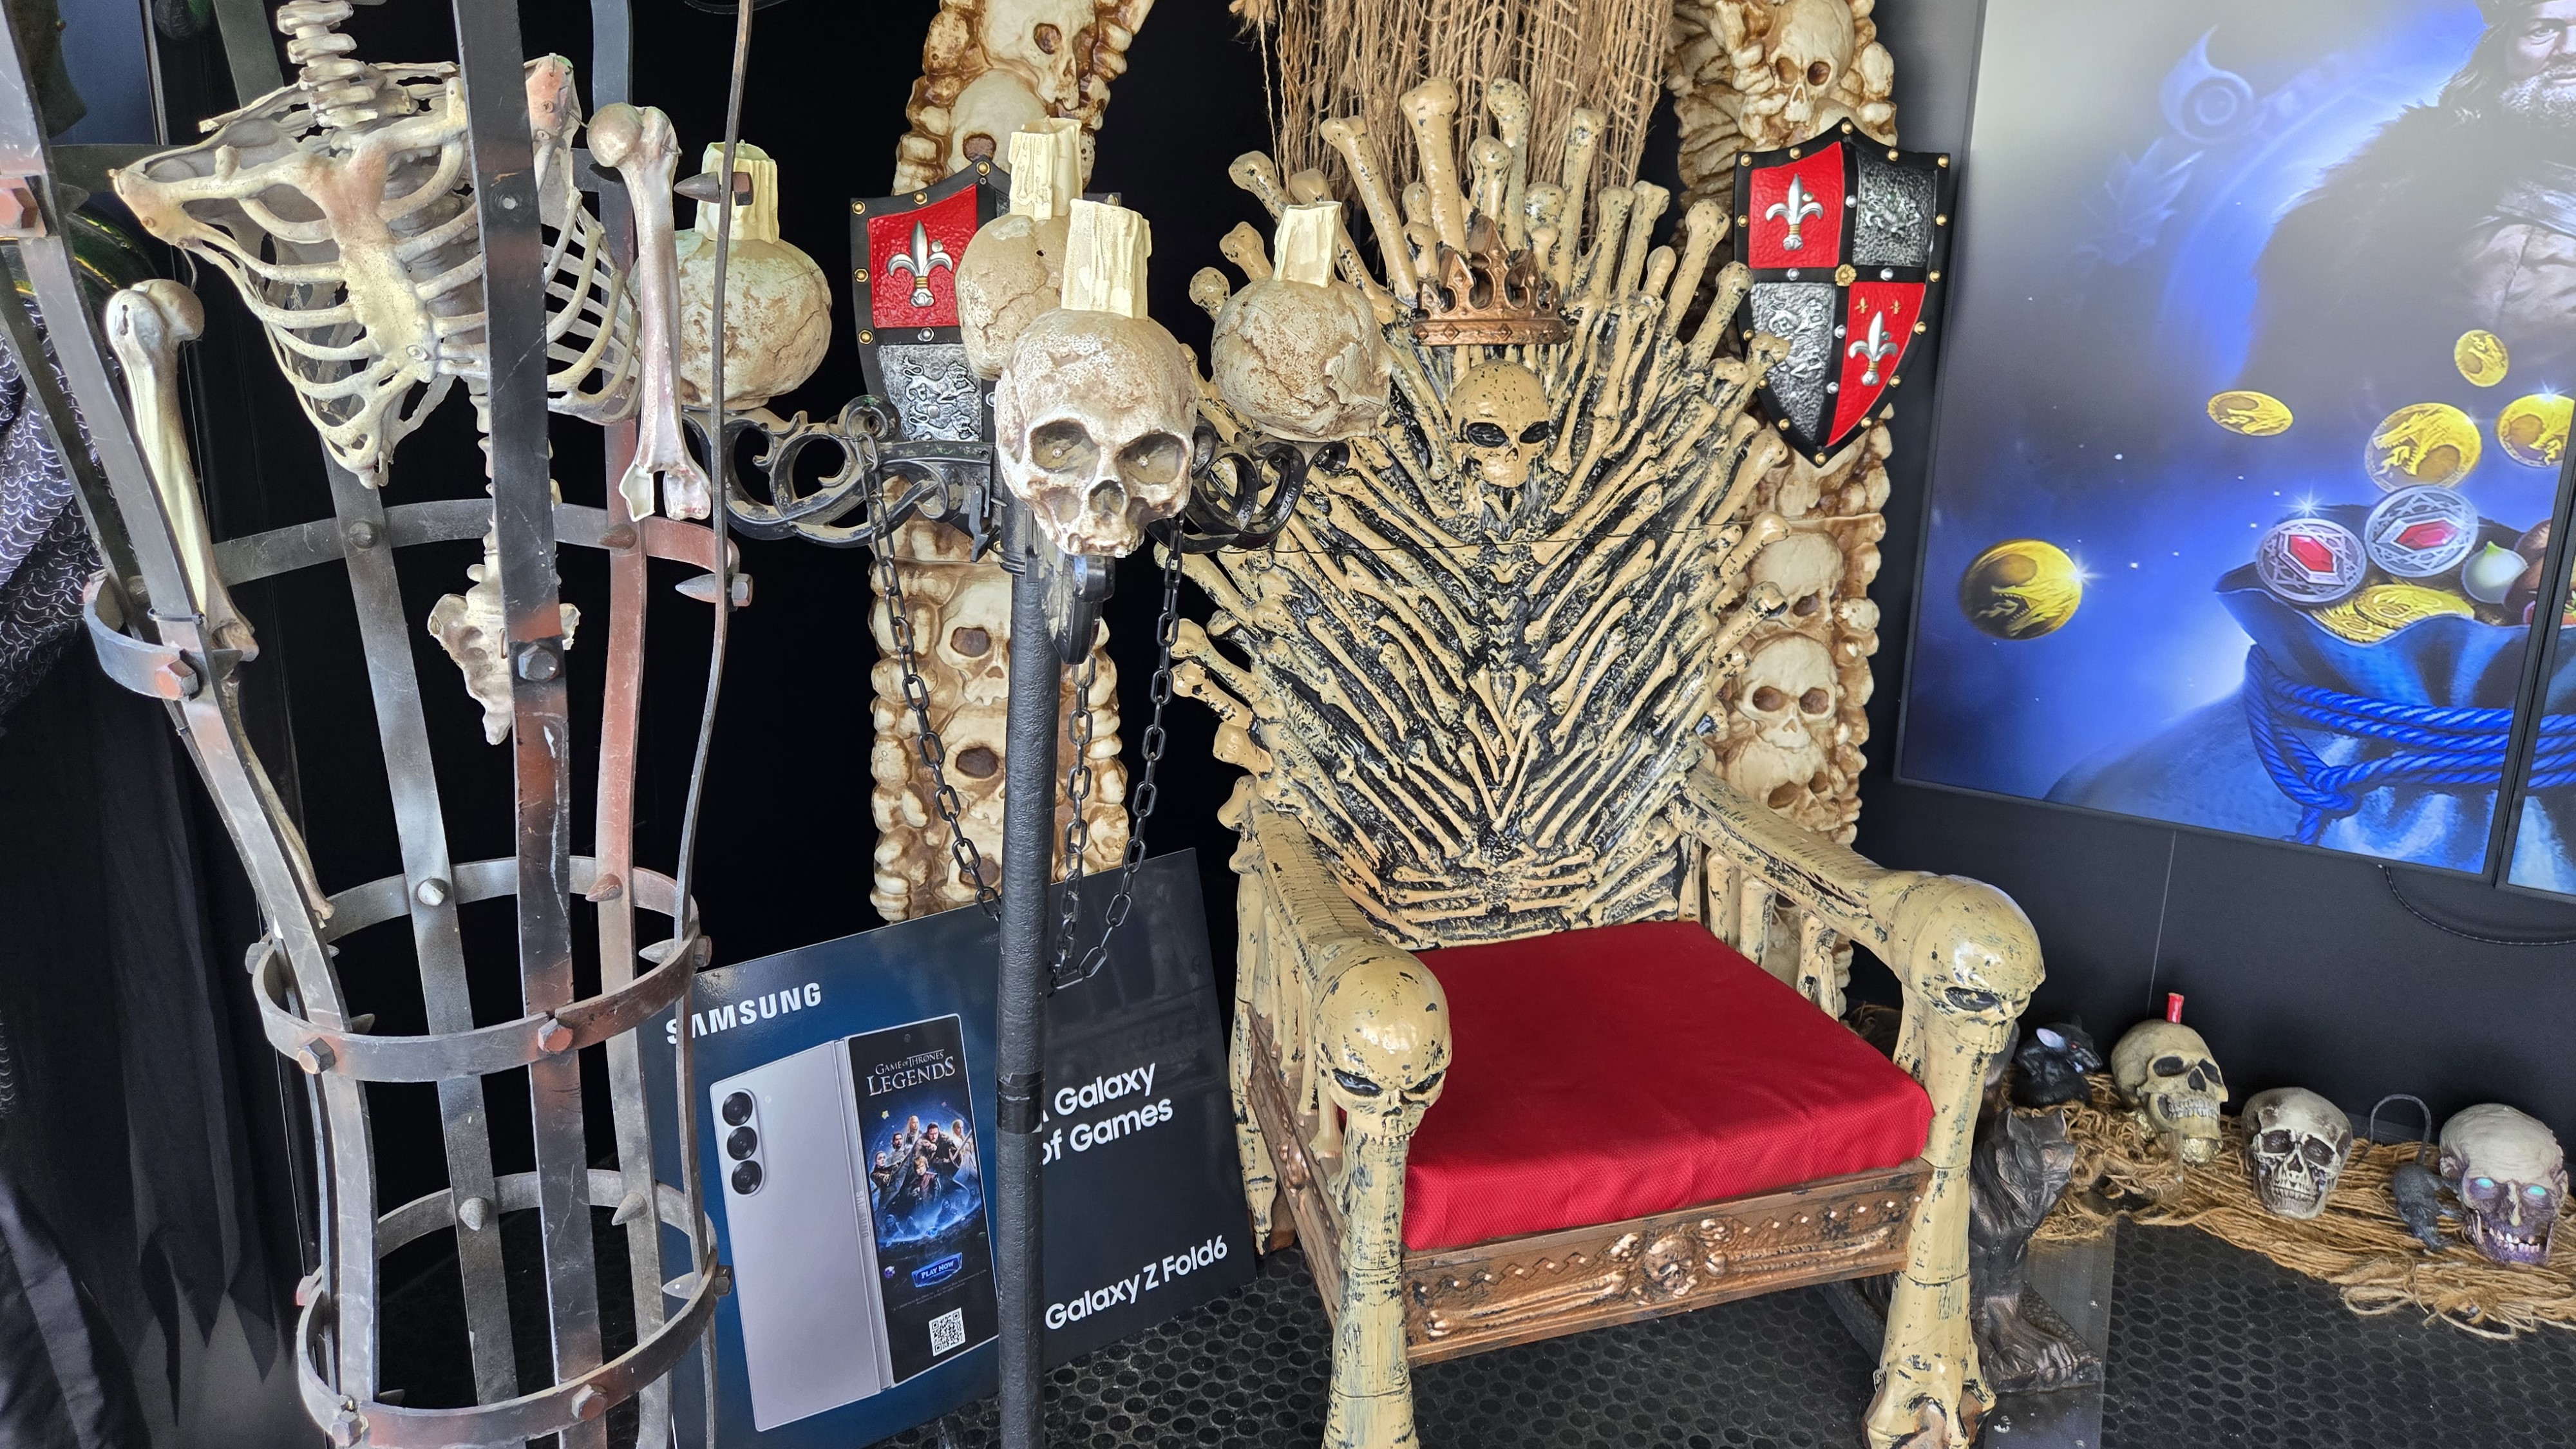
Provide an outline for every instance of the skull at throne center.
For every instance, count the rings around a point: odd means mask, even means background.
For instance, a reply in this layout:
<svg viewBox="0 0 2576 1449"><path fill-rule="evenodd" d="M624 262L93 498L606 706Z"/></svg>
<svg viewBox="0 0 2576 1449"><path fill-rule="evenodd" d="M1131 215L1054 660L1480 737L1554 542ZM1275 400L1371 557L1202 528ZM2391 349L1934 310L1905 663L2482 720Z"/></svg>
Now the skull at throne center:
<svg viewBox="0 0 2576 1449"><path fill-rule="evenodd" d="M1452 389L1447 404L1454 424L1453 455L1462 488L1475 488L1487 510L1509 521L1536 499L1532 466L1552 435L1551 409L1538 378L1524 366L1508 362L1485 362L1468 369Z"/></svg>

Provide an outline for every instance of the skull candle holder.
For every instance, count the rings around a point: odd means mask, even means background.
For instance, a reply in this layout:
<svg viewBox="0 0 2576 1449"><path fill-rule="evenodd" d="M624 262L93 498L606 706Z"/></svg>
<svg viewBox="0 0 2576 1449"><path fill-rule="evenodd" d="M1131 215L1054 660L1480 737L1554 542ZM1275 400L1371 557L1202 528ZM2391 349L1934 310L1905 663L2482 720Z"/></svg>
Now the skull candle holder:
<svg viewBox="0 0 2576 1449"><path fill-rule="evenodd" d="M2459 1199L2466 1239L2490 1260L2511 1265L2539 1265L2548 1262L2569 1187L2564 1151L2550 1130L2526 1114L2500 1103L2466 1107L2446 1122L2440 1134L2441 1173Z"/></svg>
<svg viewBox="0 0 2576 1449"><path fill-rule="evenodd" d="M1189 494L1197 384L1190 357L1165 328L1143 315L1145 225L1143 218L1121 208L1076 200L1069 229L1063 305L1035 319L1015 341L995 393L995 427L1001 468L1011 493L1029 508L1038 529L1066 555L1117 556L1142 545L1146 526L1178 513Z"/></svg>
<svg viewBox="0 0 2576 1449"><path fill-rule="evenodd" d="M1079 125L1066 119L1041 121L1010 136L1011 196L1010 212L978 230L954 268L960 338L971 367L985 381L999 377L1019 336L1033 320L1060 305L1071 208L1080 186Z"/></svg>
<svg viewBox="0 0 2576 1449"><path fill-rule="evenodd" d="M1331 272L1340 211L1339 203L1326 202L1287 208L1280 218L1275 272L1233 293L1217 314L1210 371L1222 395L1235 412L1279 437L1321 443L1371 431L1385 408L1392 367L1366 298L1354 288L1334 283ZM1544 420L1543 399L1533 418Z"/></svg>
<svg viewBox="0 0 2576 1449"><path fill-rule="evenodd" d="M736 170L749 179L749 200L735 204L729 241L724 339L725 408L745 412L793 390L813 374L827 352L831 332L829 284L815 261L780 235L779 200L777 165L760 148L743 141L736 147ZM704 408L709 384L717 204L701 202L694 229L674 234L679 315L677 364L680 401L690 408ZM700 170L712 173L722 167L722 146L708 146Z"/></svg>
<svg viewBox="0 0 2576 1449"><path fill-rule="evenodd" d="M2247 1101L2243 1114L2246 1163L2258 1196L2269 1211L2281 1217L2304 1220L2318 1217L2349 1161L2354 1141L2349 1118L2326 1098L2301 1088L2281 1088L2258 1093Z"/></svg>
<svg viewBox="0 0 2576 1449"><path fill-rule="evenodd" d="M2228 1088L2202 1037L2194 1030L2176 1023L2153 1019L2133 1027L2114 1048L2111 1064L2116 1087L2182 1164L2198 1166L2212 1161L2220 1139L2219 1106L2228 1100Z"/></svg>

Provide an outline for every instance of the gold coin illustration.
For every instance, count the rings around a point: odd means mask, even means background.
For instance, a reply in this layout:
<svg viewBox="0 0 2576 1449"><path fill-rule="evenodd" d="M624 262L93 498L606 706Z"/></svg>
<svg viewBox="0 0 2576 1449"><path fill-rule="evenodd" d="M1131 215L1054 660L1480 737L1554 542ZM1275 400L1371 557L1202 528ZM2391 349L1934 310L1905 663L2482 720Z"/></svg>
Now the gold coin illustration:
<svg viewBox="0 0 2576 1449"><path fill-rule="evenodd" d="M2445 403L2417 403L2397 409L2384 418L2365 445L2365 468L2371 478L2386 491L2419 485L2448 486L2460 482L2477 464L2483 448L2478 428L2461 409Z"/></svg>
<svg viewBox="0 0 2576 1449"><path fill-rule="evenodd" d="M2507 405L2497 418L2496 435L2506 454L2524 466L2556 468L2564 457L2570 431L2571 414L2576 414L2576 399L2543 393L2525 396Z"/></svg>
<svg viewBox="0 0 2576 1449"><path fill-rule="evenodd" d="M2387 583L2368 587L2346 600L2310 612L2310 617L2342 638L2364 644L2376 643L2423 619L2445 616L2474 617L2468 601L2447 591L2408 583Z"/></svg>
<svg viewBox="0 0 2576 1449"><path fill-rule="evenodd" d="M1981 553L1962 574L1959 586L1959 606L1975 627L1994 638L2015 641L2034 639L2057 630L2072 618L2082 599L2082 577L2072 558L2055 545L2034 538L2002 541Z"/></svg>
<svg viewBox="0 0 2576 1449"><path fill-rule="evenodd" d="M2509 364L2508 351L2501 339L2491 332L2481 329L2473 329L2461 335L2455 344L2454 361L2459 373L2473 385L2484 387L2496 386L2505 377Z"/></svg>
<svg viewBox="0 0 2576 1449"><path fill-rule="evenodd" d="M2249 390L2229 390L2212 395L2207 404L2208 416L2220 426L2242 435L2260 437L2277 435L2291 427L2294 418L2286 405L2267 394Z"/></svg>

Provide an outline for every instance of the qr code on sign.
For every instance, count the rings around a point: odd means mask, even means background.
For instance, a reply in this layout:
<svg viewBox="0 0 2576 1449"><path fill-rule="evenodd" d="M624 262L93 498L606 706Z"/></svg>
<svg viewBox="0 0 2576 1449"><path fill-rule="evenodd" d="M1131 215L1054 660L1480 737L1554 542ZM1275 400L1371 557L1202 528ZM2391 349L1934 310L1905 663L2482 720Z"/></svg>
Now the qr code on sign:
<svg viewBox="0 0 2576 1449"><path fill-rule="evenodd" d="M931 1347L934 1355L943 1354L963 1346L966 1337L963 1320L963 1313L961 1307L939 1315L929 1321Z"/></svg>

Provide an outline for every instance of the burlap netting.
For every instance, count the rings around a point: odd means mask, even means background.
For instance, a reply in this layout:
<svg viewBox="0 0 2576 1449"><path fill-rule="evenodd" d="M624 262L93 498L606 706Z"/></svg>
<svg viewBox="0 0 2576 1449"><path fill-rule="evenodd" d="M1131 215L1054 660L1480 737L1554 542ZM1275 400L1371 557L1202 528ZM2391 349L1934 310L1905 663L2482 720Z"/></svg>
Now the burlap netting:
<svg viewBox="0 0 2576 1449"><path fill-rule="evenodd" d="M1525 85L1533 107L1528 142L1531 181L1553 182L1574 109L1600 110L1605 124L1587 195L1567 198L1565 216L1586 218L1600 189L1633 183L1661 84L1671 0L1234 0L1234 13L1262 28L1274 50L1279 86L1273 154L1283 175L1316 167L1345 202L1357 202L1346 169L1318 132L1328 118L1357 117L1366 123L1399 191L1419 175L1412 130L1397 108L1398 96L1425 79L1448 79L1459 86L1460 105L1453 145L1462 165L1470 141L1494 129L1482 106L1487 81L1509 77Z"/></svg>
<svg viewBox="0 0 2576 1449"><path fill-rule="evenodd" d="M2354 1156L2318 1219L2298 1222L2268 1214L2255 1195L2245 1166L2243 1129L2237 1117L2223 1117L2220 1153L2205 1167L2181 1168L2118 1097L2107 1076L2095 1076L2090 1103L2070 1108L2070 1132L2079 1154L2072 1183L2037 1235L2045 1239L2087 1238L2107 1230L2118 1215L2149 1225L2194 1227L2295 1271L2339 1287L2346 1306L2365 1316L2412 1310L2483 1337L2509 1338L2545 1325L2576 1330L2576 1230L2559 1233L2551 1263L2541 1267L2512 1267L2493 1263L2460 1241L2456 1222L2443 1223L2451 1247L2429 1254L2394 1213L2391 1173L2415 1156L2419 1144L2356 1144Z"/></svg>

